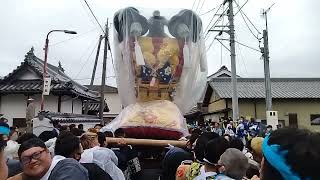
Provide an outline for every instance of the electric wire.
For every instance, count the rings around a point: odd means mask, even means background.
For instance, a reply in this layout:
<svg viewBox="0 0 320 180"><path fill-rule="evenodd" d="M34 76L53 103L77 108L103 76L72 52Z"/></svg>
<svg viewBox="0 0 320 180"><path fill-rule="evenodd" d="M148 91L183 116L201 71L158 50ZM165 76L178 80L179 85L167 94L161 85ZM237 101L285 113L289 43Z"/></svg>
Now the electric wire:
<svg viewBox="0 0 320 180"><path fill-rule="evenodd" d="M261 34L261 33L252 22L248 17L243 11L242 9L236 1L234 1L239 9L240 13L246 17L246 18L258 33Z"/></svg>
<svg viewBox="0 0 320 180"><path fill-rule="evenodd" d="M68 39L57 42L50 45L49 44L50 47L55 46L62 43L75 39L83 36L90 33L91 32L92 32L98 28L94 28L88 31L78 35L71 38L68 38Z"/></svg>
<svg viewBox="0 0 320 180"><path fill-rule="evenodd" d="M93 11L89 5L86 0L84 0L84 1L89 9L94 18L101 29L104 34L105 34L105 32L103 28L99 22L97 18L93 12Z"/></svg>
<svg viewBox="0 0 320 180"><path fill-rule="evenodd" d="M215 17L217 13L220 9L222 7L223 3L221 3L219 7L216 11L214 15L212 17L209 23L203 32L207 32L209 27L210 27L211 24L214 19L214 17ZM206 34L207 36L207 33Z"/></svg>
<svg viewBox="0 0 320 180"><path fill-rule="evenodd" d="M214 23L208 30L208 31L204 31L207 32L205 36L205 40L208 39L209 35L208 37L209 32L209 30L215 28L217 24L225 14L227 12L228 8L227 8L221 13L223 14L220 14L218 18Z"/></svg>
<svg viewBox="0 0 320 180"><path fill-rule="evenodd" d="M94 49L93 47L89 55L85 61L82 65L80 70L79 71L75 76L73 79L76 79L82 71L85 65L86 65L94 51L98 45L98 43L96 43L94 47ZM79 61L85 56L85 52L79 59ZM89 47L92 46L93 43L92 42L88 48L89 51ZM94 42L97 40L95 39L93 42Z"/></svg>
<svg viewBox="0 0 320 180"><path fill-rule="evenodd" d="M248 74L248 73L245 61L243 56L242 53L239 43L235 43L238 45L236 46L239 52L240 57L240 61L241 60L245 70L247 76ZM235 34L235 39L237 42L237 37Z"/></svg>
<svg viewBox="0 0 320 180"><path fill-rule="evenodd" d="M199 15L200 16L206 15L207 14L215 10L215 8L213 8Z"/></svg>
<svg viewBox="0 0 320 180"><path fill-rule="evenodd" d="M200 13L204 5L205 1L206 0L203 0L203 1L199 10L199 14Z"/></svg>

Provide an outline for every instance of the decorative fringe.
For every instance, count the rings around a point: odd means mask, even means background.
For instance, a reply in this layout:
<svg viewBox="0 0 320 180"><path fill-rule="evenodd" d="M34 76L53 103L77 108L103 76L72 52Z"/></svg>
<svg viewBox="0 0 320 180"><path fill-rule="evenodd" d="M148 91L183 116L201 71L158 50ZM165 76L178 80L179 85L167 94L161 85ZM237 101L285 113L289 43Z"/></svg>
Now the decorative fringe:
<svg viewBox="0 0 320 180"><path fill-rule="evenodd" d="M190 68L191 66L190 51L188 45L186 43L186 41L183 48L184 65L185 68Z"/></svg>
<svg viewBox="0 0 320 180"><path fill-rule="evenodd" d="M151 82L150 80L150 85L151 87L155 86L156 80L155 76L154 78L153 76Z"/></svg>
<svg viewBox="0 0 320 180"><path fill-rule="evenodd" d="M200 68L201 72L203 72L207 71L207 63L205 59L206 58L201 57L200 60Z"/></svg>
<svg viewBox="0 0 320 180"><path fill-rule="evenodd" d="M137 39L136 37L135 44L135 53L136 61L137 65L145 65L145 63L144 58L142 53L141 48L137 40Z"/></svg>

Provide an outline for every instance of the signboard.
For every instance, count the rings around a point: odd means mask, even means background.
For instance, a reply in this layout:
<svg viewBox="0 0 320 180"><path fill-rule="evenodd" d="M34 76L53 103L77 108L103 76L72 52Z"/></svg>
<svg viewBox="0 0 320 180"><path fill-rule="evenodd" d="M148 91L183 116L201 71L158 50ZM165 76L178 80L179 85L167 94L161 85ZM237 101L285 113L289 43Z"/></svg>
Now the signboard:
<svg viewBox="0 0 320 180"><path fill-rule="evenodd" d="M43 94L44 95L49 95L50 91L51 81L51 77L45 77L44 79Z"/></svg>

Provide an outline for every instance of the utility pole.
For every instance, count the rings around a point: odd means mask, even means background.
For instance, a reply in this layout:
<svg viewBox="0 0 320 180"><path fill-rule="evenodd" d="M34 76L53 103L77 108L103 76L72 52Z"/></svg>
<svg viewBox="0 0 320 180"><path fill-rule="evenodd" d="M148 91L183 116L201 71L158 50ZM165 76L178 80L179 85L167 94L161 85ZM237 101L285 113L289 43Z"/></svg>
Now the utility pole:
<svg viewBox="0 0 320 180"><path fill-rule="evenodd" d="M229 12L228 16L229 24L230 45L231 59L231 69L232 77L231 75L232 83L233 94L232 97L232 106L233 116L233 120L235 120L239 119L238 97L237 86L236 64L235 43L234 26L234 21L233 4L233 0L227 0L224 2L228 1L229 3Z"/></svg>
<svg viewBox="0 0 320 180"><path fill-rule="evenodd" d="M96 58L95 56L95 61L94 65L91 79L89 87L90 90L91 88L92 90L94 81L96 70L97 65L100 52L100 49L101 43L104 37L101 35L100 34L99 41L97 49ZM89 106L89 100L87 100L85 106L84 114L88 114Z"/></svg>
<svg viewBox="0 0 320 180"><path fill-rule="evenodd" d="M264 46L262 51L264 60L264 67L265 81L265 85L266 103L266 111L272 111L272 104L271 85L270 75L269 60L269 53L268 34L268 30L267 17L267 13L271 8L274 4L272 4L268 9L263 11L263 16L265 17L266 23L266 28L267 29L263 30L263 34Z"/></svg>
<svg viewBox="0 0 320 180"><path fill-rule="evenodd" d="M272 111L272 104L271 87L270 73L269 62L269 56L268 39L268 34L267 30L263 30L263 35L264 45L263 49L264 65L265 84L266 104L266 111Z"/></svg>
<svg viewBox="0 0 320 180"><path fill-rule="evenodd" d="M102 77L100 93L100 109L99 113L101 124L104 125L103 113L105 104L104 95L105 82L106 74L107 56L107 52L109 48L108 49L109 41L109 37L108 20L107 21L105 32L104 50L103 62Z"/></svg>

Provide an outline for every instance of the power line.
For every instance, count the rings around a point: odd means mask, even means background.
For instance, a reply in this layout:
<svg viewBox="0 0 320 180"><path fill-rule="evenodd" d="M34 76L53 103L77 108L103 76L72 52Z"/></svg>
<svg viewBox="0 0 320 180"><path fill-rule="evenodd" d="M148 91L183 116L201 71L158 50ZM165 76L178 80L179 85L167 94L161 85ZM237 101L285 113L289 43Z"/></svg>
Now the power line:
<svg viewBox="0 0 320 180"><path fill-rule="evenodd" d="M214 23L208 30L209 31L211 29L215 28L215 27L221 19L225 14L227 12L228 8L226 8ZM205 40L207 37L209 36L207 36L209 32L207 32L205 36Z"/></svg>
<svg viewBox="0 0 320 180"><path fill-rule="evenodd" d="M97 43L91 51L88 57L85 62L86 63L83 63L81 68L79 72L78 72L74 78L77 78L78 76L82 71L84 67L87 63L93 53L96 48L96 46L99 44ZM94 41L93 40L89 47L97 40L95 38ZM80 60L84 57L85 53L80 57Z"/></svg>
<svg viewBox="0 0 320 180"><path fill-rule="evenodd" d="M202 16L207 14L213 11L214 10L216 9L214 8L213 8L209 10L204 13L203 13L198 16Z"/></svg>
<svg viewBox="0 0 320 180"><path fill-rule="evenodd" d="M242 11L240 11L240 13L244 22L245 22L246 27L247 27L252 35L257 39L258 39L258 36L253 33L253 32L246 21L243 15Z"/></svg>
<svg viewBox="0 0 320 180"><path fill-rule="evenodd" d="M242 10L242 8L240 8L239 4L235 1L234 1L239 9L240 10L240 14L241 12L247 19L250 23L255 29L260 35L261 33L252 22L248 17Z"/></svg>
<svg viewBox="0 0 320 180"><path fill-rule="evenodd" d="M239 47L239 43L237 43L237 47L239 51L240 56L240 60L241 59L245 69L246 75L248 75L248 73L247 69L246 64L243 57L240 46ZM237 39L237 37L235 36L236 41Z"/></svg>
<svg viewBox="0 0 320 180"><path fill-rule="evenodd" d="M220 55L221 56L220 59L221 57L220 62L220 68L222 66L223 56L222 52L223 50L223 49L221 44L221 48ZM225 20L224 15L222 19L222 24L224 24L224 18ZM223 39L223 32L221 35ZM223 12L224 10L224 5L223 7Z"/></svg>
<svg viewBox="0 0 320 180"><path fill-rule="evenodd" d="M195 2L198 0L194 0L191 10L192 8L192 11L195 5Z"/></svg>
<svg viewBox="0 0 320 180"><path fill-rule="evenodd" d="M84 0L91 13L95 19L100 28L105 36L106 36L106 33L99 22L94 13L90 7L86 0ZM108 42L108 47L109 49L107 50L110 50L111 60L112 58L113 69L115 72L113 57L110 44L109 39L109 37L105 37L105 40L109 41Z"/></svg>
<svg viewBox="0 0 320 180"><path fill-rule="evenodd" d="M98 28L94 28L90 30L77 36L64 40L56 43L54 43L48 46L50 46L50 47L63 43L73 39L75 39L85 35L97 29Z"/></svg>
<svg viewBox="0 0 320 180"><path fill-rule="evenodd" d="M105 32L103 28L96 17L91 8L87 2L86 0L84 0L84 1L89 9L91 13L95 19L101 29L104 34L105 34Z"/></svg>
<svg viewBox="0 0 320 180"><path fill-rule="evenodd" d="M232 51L218 39L216 39L218 42L230 52Z"/></svg>
<svg viewBox="0 0 320 180"><path fill-rule="evenodd" d="M258 52L262 52L259 50L254 48L239 42L235 40L235 42L243 46Z"/></svg>
<svg viewBox="0 0 320 180"><path fill-rule="evenodd" d="M212 17L209 23L205 29L204 32L206 32L209 30L208 29L210 26L213 20L217 13L220 9L222 7L223 3L221 3L219 7L216 11L214 15ZM206 33L206 37L207 35L207 33Z"/></svg>
<svg viewBox="0 0 320 180"><path fill-rule="evenodd" d="M197 6L195 10L195 12L197 12L200 4L201 0L198 0L198 2Z"/></svg>
<svg viewBox="0 0 320 180"><path fill-rule="evenodd" d="M214 38L212 42L211 42L209 46L206 50L207 51L210 49L213 44L216 39L217 41L217 37L221 35L220 34L219 32ZM225 27L222 28L222 29L223 30Z"/></svg>
<svg viewBox="0 0 320 180"><path fill-rule="evenodd" d="M247 4L249 0L245 0L247 1L241 6L242 7L237 9L239 10L233 15L235 16L239 13L241 9Z"/></svg>
<svg viewBox="0 0 320 180"><path fill-rule="evenodd" d="M206 0L203 0L202 4L199 10L199 14L200 13L204 5L205 1Z"/></svg>

